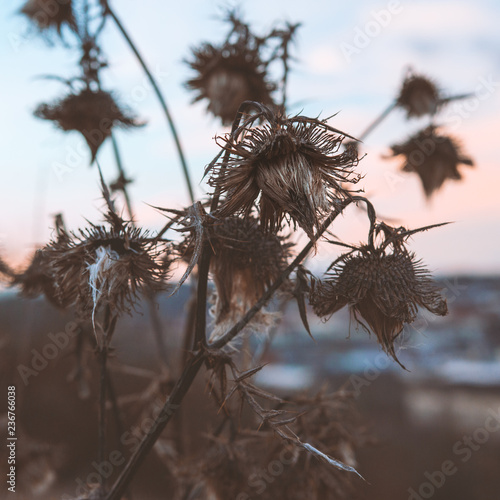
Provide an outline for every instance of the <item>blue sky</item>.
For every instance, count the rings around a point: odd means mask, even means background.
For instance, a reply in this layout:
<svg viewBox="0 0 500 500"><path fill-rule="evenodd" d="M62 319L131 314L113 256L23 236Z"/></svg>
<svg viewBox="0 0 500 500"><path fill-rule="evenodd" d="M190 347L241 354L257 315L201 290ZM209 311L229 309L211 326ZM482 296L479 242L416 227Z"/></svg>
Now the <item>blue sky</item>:
<svg viewBox="0 0 500 500"><path fill-rule="evenodd" d="M485 99L467 102L468 108L449 108L442 119L452 126L452 135L460 139L465 152L476 160L475 169L463 168L464 181L447 183L430 203L426 203L417 177L398 173L399 162L381 160L389 145L398 142L426 123L426 119L408 123L397 111L367 139L363 149L368 155L360 162L364 188L380 214L411 227L452 220L455 224L416 236L411 246L434 272L500 272L500 215L498 143L498 113L500 101L500 3L493 1L360 1L356 2L240 1L242 16L261 34L280 21L302 22L293 51L296 58L290 77L289 98L292 112L325 117L339 113L328 123L355 136L394 98L407 65L435 79L450 94L478 90ZM0 9L0 55L4 70L0 131L1 206L0 249L10 259L20 264L36 245L45 243L51 236L52 214L62 211L71 229L84 225L84 217L98 223L101 204L96 167L88 168L89 156L78 133L65 134L31 115L37 104L62 96L65 88L58 82L36 77L49 74L67 77L77 74L78 54L60 46L50 47L33 33L25 20L15 14L24 2L12 1ZM204 113L204 104L189 105L192 98L183 85L191 73L183 60L189 57L190 49L204 41L219 42L227 29L219 20L224 4L199 0L176 3L175 13L170 2L115 0L112 4L158 78L177 124L198 195L203 195L207 185L200 183L204 168L218 151L213 137L226 131L218 122ZM117 133L127 173L135 180L130 192L141 223L148 228L159 228L165 220L147 204L169 207L182 207L188 200L171 137L154 95L132 55L110 21L102 40L103 48L111 67L102 74L106 89L116 91L121 100L149 123L142 130ZM340 238L356 243L366 238L366 220L361 213L351 209L332 229ZM110 144L106 144L98 156L107 181L116 177ZM68 172L57 176L59 165L71 166ZM318 257L329 259L324 248Z"/></svg>

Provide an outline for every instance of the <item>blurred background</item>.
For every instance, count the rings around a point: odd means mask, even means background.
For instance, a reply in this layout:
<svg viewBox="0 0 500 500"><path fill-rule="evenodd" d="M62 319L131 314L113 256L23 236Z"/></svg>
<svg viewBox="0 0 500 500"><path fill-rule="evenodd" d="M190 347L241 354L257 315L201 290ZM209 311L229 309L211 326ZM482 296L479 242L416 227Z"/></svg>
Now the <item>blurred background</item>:
<svg viewBox="0 0 500 500"><path fill-rule="evenodd" d="M356 137L396 97L408 65L435 80L447 94L476 93L474 97L451 104L437 119L475 161L475 168L462 167L463 181L448 181L429 203L425 198L418 177L399 172L400 159L385 160L390 145L401 142L427 123L427 119L406 121L403 111L396 111L363 143L362 185L381 216L410 228L446 221L455 223L415 236L409 245L440 280L451 311L445 319L422 315L414 326L405 330L398 355L408 372L386 358L373 338L353 324L345 310L326 323L311 320L315 344L302 329L293 305L264 359L269 363L258 376L259 384L281 393L326 385L332 388L349 387L377 442L360 453L358 468L368 482L360 486L362 498L381 500L432 498L438 500L497 500L500 489L500 218L498 146L500 63L500 5L494 1L309 2L252 0L238 3L243 18L259 33L284 20L302 23L292 50L295 57L289 79L290 112L325 118L337 113L328 123ZM90 155L79 133L64 134L31 114L38 104L62 96L66 90L60 82L39 77L43 75L75 76L79 54L58 44L50 48L17 13L24 2L14 0L0 9L0 56L3 64L0 154L0 252L8 262L22 266L31 253L53 235L53 215L62 211L70 230L101 219L102 206L96 167L89 168ZM208 188L202 180L203 170L219 150L213 138L228 131L205 112L204 102L191 105L192 96L183 85L193 74L184 61L191 58L190 49L205 41L221 42L227 29L220 20L229 4L195 0L173 6L170 2L115 0L113 5L159 81L177 125L199 198ZM103 73L103 84L148 123L144 128L116 133L128 175L134 179L130 191L139 223L157 230L166 220L148 205L179 208L189 203L174 145L154 95L135 59L110 22L101 41L109 66ZM77 398L75 383L67 380L72 368L68 349L20 391L20 423L38 451L49 443L54 455L42 452L41 481L75 487L74 479L92 455L95 408ZM3 290L0 303L3 378L10 380L20 363L30 363L32 348L42 349L49 333L61 331L72 317L60 315L42 299L20 300L13 290ZM128 322L116 348L118 357L140 368L155 366L153 336L146 310ZM352 208L332 229L342 240L356 244L366 238L366 215ZM160 298L160 313L173 332L181 331L180 314L188 293L184 291L174 299ZM111 144L104 143L98 158L108 182L116 177ZM313 269L320 273L338 253L329 246L319 250ZM162 465L152 461L140 480L148 486L157 477ZM145 389L136 378L122 379L123 393ZM390 12L387 22L380 22L381 11ZM179 340L171 333L172 353ZM379 30L369 31L375 20Z"/></svg>

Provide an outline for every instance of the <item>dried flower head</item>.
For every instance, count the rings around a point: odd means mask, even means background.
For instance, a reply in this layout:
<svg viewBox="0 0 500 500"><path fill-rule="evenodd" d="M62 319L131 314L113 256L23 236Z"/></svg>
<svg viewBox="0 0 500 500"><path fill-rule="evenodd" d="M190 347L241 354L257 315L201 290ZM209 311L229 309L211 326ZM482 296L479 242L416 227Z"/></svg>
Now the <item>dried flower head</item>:
<svg viewBox="0 0 500 500"><path fill-rule="evenodd" d="M168 270L168 261L160 259L165 248L145 231L124 224L120 227L115 224L111 228L95 225L91 225L77 234L72 233L66 238L51 243L45 249L51 272L54 278L57 298L65 306L76 305L79 313L85 317L93 315L98 306L108 306L115 311L129 311L135 302L138 293L163 289L165 285L164 281Z"/></svg>
<svg viewBox="0 0 500 500"><path fill-rule="evenodd" d="M417 75L410 71L404 81L397 100L397 105L406 110L407 118L420 117L428 114L433 115L436 113L441 102L440 92L436 85L428 78L420 75Z"/></svg>
<svg viewBox="0 0 500 500"><path fill-rule="evenodd" d="M214 314L216 328L212 336L212 340L231 326L252 306L277 279L286 267L292 244L286 242L286 238L279 237L273 234L263 232L259 226L258 221L251 217L244 218L228 217L214 224L209 234L210 241L214 254L211 261L211 270L216 288ZM273 314L262 311L251 324L252 328L265 330L276 321Z"/></svg>
<svg viewBox="0 0 500 500"><path fill-rule="evenodd" d="M337 260L327 279L313 283L310 296L310 301L315 313L321 317L328 317L347 305L357 322L364 326L362 320L366 321L369 329L376 334L378 340L384 350L400 364L395 352L394 343L406 323L413 323L416 319L418 306L423 307L434 314L442 316L447 314L447 305L437 286L415 255L407 250L403 241L410 235L427 228L409 231L402 228L394 229L382 223L376 226L375 231L384 235L382 243L377 247L371 244L355 248Z"/></svg>
<svg viewBox="0 0 500 500"><path fill-rule="evenodd" d="M62 27L66 25L76 32L77 26L73 11L71 0L54 0L50 1L44 0L28 0L20 11L24 15L29 18L32 23L42 32L55 28L60 36Z"/></svg>
<svg viewBox="0 0 500 500"><path fill-rule="evenodd" d="M41 104L35 111L35 116L42 119L54 121L58 127L65 131L78 131L83 135L91 151L92 157L91 163L93 162L99 148L106 138L110 137L112 127L117 126L125 128L141 126L145 123L138 122L136 118L120 108L112 95L108 92L100 90L94 91L86 88L78 93L72 93L60 100L51 104Z"/></svg>
<svg viewBox="0 0 500 500"><path fill-rule="evenodd" d="M262 111L252 119L261 116L267 119L263 126L243 127L246 133L236 140L231 134L221 138L223 148L231 154L228 161L224 160L217 165L209 183L226 195L220 210L222 217L239 213L249 215L257 201L259 209L261 224L265 230L275 232L279 230L285 217L300 226L310 238L314 238L314 229L319 227L324 217L337 207L338 202L350 196L340 183L347 182L356 183L360 177L351 173L358 160L354 150L350 148L340 154L338 151L344 135L321 120L297 116L289 118L262 106Z"/></svg>
<svg viewBox="0 0 500 500"><path fill-rule="evenodd" d="M213 316L215 323L215 329L212 335L212 341L223 333L239 319L264 293L286 268L292 245L286 238L262 231L256 218L250 216L245 218L229 217L214 221L206 227L204 235L197 234L194 230L188 233L186 238L177 247L177 251L183 259L192 262L193 256L199 249L199 237L207 238L213 250L210 268L215 285ZM263 310L250 325L254 329L266 329L274 323L274 316Z"/></svg>
<svg viewBox="0 0 500 500"><path fill-rule="evenodd" d="M208 43L203 44L200 48L193 50L194 60L188 63L198 75L187 82L188 89L199 91L193 102L203 99L208 99L208 109L214 116L219 117L224 125L228 125L232 123L242 102L250 100L270 105L274 104L270 93L276 88L267 78L266 69L260 58L258 47L251 47L246 39L240 37L236 43L227 43L220 47L216 47Z"/></svg>
<svg viewBox="0 0 500 500"><path fill-rule="evenodd" d="M414 172L418 174L421 180L426 196L429 197L442 186L447 179L459 180L462 178L458 168L459 164L473 166L473 161L462 153L459 146L453 138L437 133L436 127L430 126L413 136L405 142L391 147L393 156L403 155L406 159L401 169L406 172Z"/></svg>

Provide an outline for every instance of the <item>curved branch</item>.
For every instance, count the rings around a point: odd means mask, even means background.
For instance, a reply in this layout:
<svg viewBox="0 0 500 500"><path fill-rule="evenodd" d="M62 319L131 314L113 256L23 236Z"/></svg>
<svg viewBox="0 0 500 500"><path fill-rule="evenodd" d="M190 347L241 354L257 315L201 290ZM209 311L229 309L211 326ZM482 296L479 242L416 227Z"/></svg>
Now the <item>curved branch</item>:
<svg viewBox="0 0 500 500"><path fill-rule="evenodd" d="M192 203L194 203L194 194L188 168L173 119L170 113L165 99L155 79L138 50L125 29L123 25L109 5L109 2L106 2L105 13L111 16L117 27L129 45L143 69L153 88L157 96L166 117L169 126L171 130L178 153L185 179L189 194Z"/></svg>

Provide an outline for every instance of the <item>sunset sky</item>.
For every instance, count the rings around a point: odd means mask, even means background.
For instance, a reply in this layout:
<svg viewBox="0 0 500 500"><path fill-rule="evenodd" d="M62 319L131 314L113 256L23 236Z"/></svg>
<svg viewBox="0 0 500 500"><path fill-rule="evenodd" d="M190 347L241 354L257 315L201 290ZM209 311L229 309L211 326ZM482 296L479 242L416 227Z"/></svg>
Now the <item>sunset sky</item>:
<svg viewBox="0 0 500 500"><path fill-rule="evenodd" d="M400 159L384 160L390 145L402 141L428 122L428 118L407 122L403 111L396 110L365 142L359 169L365 176L361 184L382 218L410 228L446 221L454 224L415 236L410 246L435 274L458 273L500 273L500 168L499 155L500 65L500 5L496 0L464 1L360 1L356 2L251 0L239 2L242 15L260 34L282 21L302 22L293 50L295 58L289 80L290 112L311 116L332 117L328 123L355 136L390 103L396 95L408 65L431 78L448 94L475 92L477 96L446 108L436 121L463 145L463 152L474 159L475 168L462 166L463 182L450 181L427 203L417 177L399 172ZM0 186L0 252L9 260L21 265L33 249L51 239L54 213L62 212L70 229L84 226L86 219L99 223L101 203L96 166L89 168L89 154L79 133L62 133L50 123L35 119L32 114L37 105L64 95L65 85L39 76L56 75L67 78L78 74L78 52L57 44L52 47L35 35L25 19L16 14L24 2L10 1L0 8L0 55L4 76L1 81L0 160L1 179ZM176 122L199 197L208 187L201 180L205 167L218 152L214 137L228 131L205 112L205 103L190 104L193 97L183 85L193 73L183 61L190 56L190 49L207 40L218 44L225 36L226 26L219 20L227 3L198 0L177 3L154 1L113 0L112 4L158 79ZM110 67L102 72L104 85L148 123L142 130L116 132L127 172L135 181L129 190L141 225L153 229L161 227L165 219L149 205L178 208L189 203L171 136L156 99L137 62L110 20L101 42ZM366 215L352 208L331 230L345 241L357 243L366 239ZM116 176L111 144L105 143L98 155L106 180L112 181ZM320 257L326 259L337 255L337 249L321 249ZM71 166L61 173L61 165Z"/></svg>

